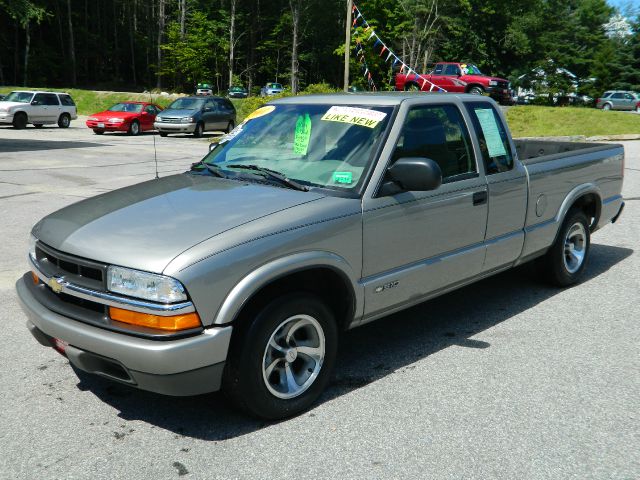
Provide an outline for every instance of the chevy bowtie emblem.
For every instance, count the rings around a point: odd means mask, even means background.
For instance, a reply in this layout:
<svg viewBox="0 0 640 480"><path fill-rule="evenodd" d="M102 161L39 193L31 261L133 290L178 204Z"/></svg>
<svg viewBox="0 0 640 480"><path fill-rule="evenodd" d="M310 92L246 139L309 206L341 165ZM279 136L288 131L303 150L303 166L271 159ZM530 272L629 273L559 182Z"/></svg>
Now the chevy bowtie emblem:
<svg viewBox="0 0 640 480"><path fill-rule="evenodd" d="M51 277L47 283L48 285L54 293L58 293L62 292L63 288L62 282L64 281L63 278L57 277Z"/></svg>

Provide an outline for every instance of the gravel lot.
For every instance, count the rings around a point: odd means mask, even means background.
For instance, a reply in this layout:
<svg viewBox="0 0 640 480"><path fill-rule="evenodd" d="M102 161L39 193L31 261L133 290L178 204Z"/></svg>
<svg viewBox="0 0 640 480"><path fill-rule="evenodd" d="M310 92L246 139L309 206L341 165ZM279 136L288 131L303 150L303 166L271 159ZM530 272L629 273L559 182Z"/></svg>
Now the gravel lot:
<svg viewBox="0 0 640 480"><path fill-rule="evenodd" d="M218 394L189 398L171 398L138 391L80 373L76 375L62 356L37 344L27 331L12 285L26 269L27 233L40 217L77 200L154 177L153 142L156 138L160 175L183 171L207 151L207 142L189 137L160 138L148 133L136 139L115 133L97 137L76 121L68 131L55 128L17 130L0 126L0 219L3 241L0 245L0 322L8 328L0 340L0 446L0 479L33 479L310 478L557 479L635 479L640 477L639 379L640 255L637 251L640 228L640 142L626 142L626 210L618 223L595 234L587 281L573 289L557 290L538 283L522 270L504 274L348 333L342 344L337 372L330 388L313 411L275 425L256 421L234 412Z"/></svg>

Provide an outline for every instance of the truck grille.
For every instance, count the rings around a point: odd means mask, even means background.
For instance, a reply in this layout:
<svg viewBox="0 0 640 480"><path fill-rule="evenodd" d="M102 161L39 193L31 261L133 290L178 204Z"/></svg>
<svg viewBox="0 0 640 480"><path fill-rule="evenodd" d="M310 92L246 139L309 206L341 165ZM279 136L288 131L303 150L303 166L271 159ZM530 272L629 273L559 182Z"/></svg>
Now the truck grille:
<svg viewBox="0 0 640 480"><path fill-rule="evenodd" d="M101 291L106 291L106 265L65 254L43 244L39 242L36 246L36 259L39 265L48 276L62 276L79 285Z"/></svg>

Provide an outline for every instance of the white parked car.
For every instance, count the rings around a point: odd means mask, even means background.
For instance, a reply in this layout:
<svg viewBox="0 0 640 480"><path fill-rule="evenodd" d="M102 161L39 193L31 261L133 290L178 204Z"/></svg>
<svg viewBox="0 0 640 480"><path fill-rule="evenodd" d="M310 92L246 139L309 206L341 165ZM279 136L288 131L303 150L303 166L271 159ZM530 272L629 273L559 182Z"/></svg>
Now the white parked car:
<svg viewBox="0 0 640 480"><path fill-rule="evenodd" d="M77 119L77 107L69 94L65 93L37 91L12 91L0 103L0 124L11 124L18 129L26 128L27 124L33 124L37 129L46 124L57 124L61 128L69 127L71 120Z"/></svg>

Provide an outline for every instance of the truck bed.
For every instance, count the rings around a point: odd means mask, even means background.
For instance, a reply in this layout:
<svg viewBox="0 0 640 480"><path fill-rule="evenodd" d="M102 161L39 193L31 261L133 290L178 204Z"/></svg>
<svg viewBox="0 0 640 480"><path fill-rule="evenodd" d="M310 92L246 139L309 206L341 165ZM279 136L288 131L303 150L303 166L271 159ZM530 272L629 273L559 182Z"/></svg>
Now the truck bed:
<svg viewBox="0 0 640 480"><path fill-rule="evenodd" d="M514 139L514 141L518 155L520 161L526 165L530 165L580 154L586 154L599 152L609 150L615 150L621 148L621 145L600 143L582 142L559 141L543 140L522 140Z"/></svg>
<svg viewBox="0 0 640 480"><path fill-rule="evenodd" d="M546 249L553 241L568 208L576 197L591 192L600 199L597 210L593 212L591 230L595 231L611 221L619 211L622 203L622 198L620 194L623 175L623 167L624 149L622 145L616 144L547 141L543 140L514 140L519 160L524 164L529 176L529 199L525 224L526 238L522 256L524 258Z"/></svg>

